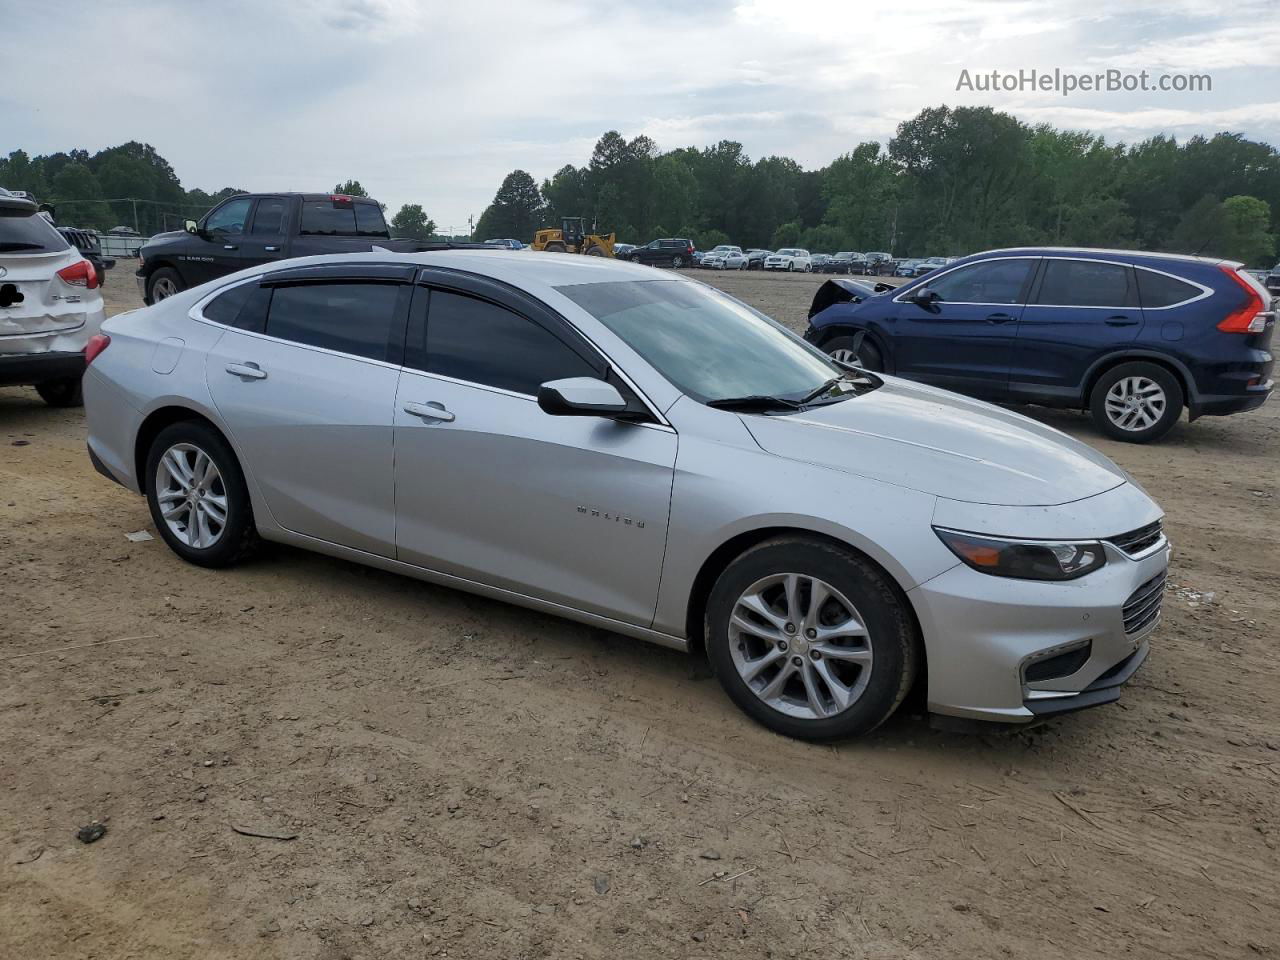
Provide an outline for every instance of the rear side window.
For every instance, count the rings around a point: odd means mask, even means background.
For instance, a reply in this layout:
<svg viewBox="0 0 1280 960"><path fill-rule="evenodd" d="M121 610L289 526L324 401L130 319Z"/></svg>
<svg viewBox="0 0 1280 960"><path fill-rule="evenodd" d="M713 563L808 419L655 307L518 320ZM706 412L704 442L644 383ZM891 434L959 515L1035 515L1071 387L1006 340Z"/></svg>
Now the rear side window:
<svg viewBox="0 0 1280 960"><path fill-rule="evenodd" d="M401 292L410 290L408 285L371 282L331 282L276 287L272 293L265 332L272 337L376 360L387 360L393 327L397 327Z"/></svg>
<svg viewBox="0 0 1280 960"><path fill-rule="evenodd" d="M356 202L355 207L356 229L361 236L377 236L388 237L388 230L381 209L376 203L368 203Z"/></svg>
<svg viewBox="0 0 1280 960"><path fill-rule="evenodd" d="M287 201L282 198L263 198L258 201L250 233L254 235L281 236L285 233L284 224L287 209Z"/></svg>
<svg viewBox="0 0 1280 960"><path fill-rule="evenodd" d="M350 201L324 200L303 201L300 231L303 235L339 235L352 236L357 234L356 217L356 204Z"/></svg>
<svg viewBox="0 0 1280 960"><path fill-rule="evenodd" d="M1186 282L1171 276L1142 269L1137 269L1136 274L1142 307L1150 309L1169 306L1187 301L1196 297L1201 293L1200 289Z"/></svg>
<svg viewBox="0 0 1280 960"><path fill-rule="evenodd" d="M425 341L425 368L427 372L534 396L542 383L570 377L598 377L600 372L558 337L543 327L498 305L447 291L433 290L431 294Z"/></svg>
<svg viewBox="0 0 1280 960"><path fill-rule="evenodd" d="M208 319L229 326L235 325L235 321L244 305L248 300L250 296L259 286L255 283L242 283L218 295L203 308L203 315Z"/></svg>
<svg viewBox="0 0 1280 960"><path fill-rule="evenodd" d="M19 217L0 216L0 253L33 253L50 252L66 250L69 245L66 239L41 216L33 214Z"/></svg>
<svg viewBox="0 0 1280 960"><path fill-rule="evenodd" d="M952 303L1015 304L1021 302L1021 292L1034 262L1030 259L1008 259L981 262L962 267L926 283L943 301Z"/></svg>
<svg viewBox="0 0 1280 960"><path fill-rule="evenodd" d="M1123 265L1081 260L1047 260L1039 294L1035 302L1045 305L1094 307L1123 307L1137 305L1131 268Z"/></svg>

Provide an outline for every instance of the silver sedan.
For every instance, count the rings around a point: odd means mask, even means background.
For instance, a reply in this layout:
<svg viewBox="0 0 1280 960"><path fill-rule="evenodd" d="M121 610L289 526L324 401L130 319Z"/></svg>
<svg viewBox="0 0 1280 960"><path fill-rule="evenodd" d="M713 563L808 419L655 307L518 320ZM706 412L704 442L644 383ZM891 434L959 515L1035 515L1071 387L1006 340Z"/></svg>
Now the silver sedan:
<svg viewBox="0 0 1280 960"><path fill-rule="evenodd" d="M90 344L84 383L91 459L100 472L147 499L157 530L174 552L191 563L218 568L245 560L261 540L279 541L538 609L708 657L728 696L753 718L788 736L823 739L863 734L885 721L918 683L935 714L1018 723L1111 700L1144 659L1159 615L1168 554L1159 508L1124 472L1089 447L1019 415L939 390L839 364L754 309L695 281L618 261L456 249L405 256L377 253L292 261L246 271L109 320Z"/></svg>

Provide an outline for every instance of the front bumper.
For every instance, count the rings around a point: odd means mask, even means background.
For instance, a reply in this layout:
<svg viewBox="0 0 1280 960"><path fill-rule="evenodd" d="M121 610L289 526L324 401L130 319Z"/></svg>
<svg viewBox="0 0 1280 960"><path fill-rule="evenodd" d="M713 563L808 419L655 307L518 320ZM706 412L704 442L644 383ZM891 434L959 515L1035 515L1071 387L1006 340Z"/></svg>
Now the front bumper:
<svg viewBox="0 0 1280 960"><path fill-rule="evenodd" d="M139 296L146 305L151 305L147 298L147 275L143 273L141 267L135 274L135 279L137 286Z"/></svg>
<svg viewBox="0 0 1280 960"><path fill-rule="evenodd" d="M1154 547L1133 558L1109 543L1104 545L1108 561L1104 567L1078 580L1057 582L1020 580L986 575L961 564L909 591L926 643L929 676L928 705L932 712L956 717L1016 723L1111 702L1147 656L1150 635L1158 624L1169 555L1169 544L1163 537Z"/></svg>

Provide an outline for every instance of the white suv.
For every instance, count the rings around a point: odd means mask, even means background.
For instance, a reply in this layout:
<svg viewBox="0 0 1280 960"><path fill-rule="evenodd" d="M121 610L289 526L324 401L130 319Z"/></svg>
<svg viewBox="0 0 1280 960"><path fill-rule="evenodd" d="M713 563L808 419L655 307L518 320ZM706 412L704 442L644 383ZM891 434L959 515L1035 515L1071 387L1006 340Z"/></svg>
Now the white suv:
<svg viewBox="0 0 1280 960"><path fill-rule="evenodd" d="M90 337L97 333L105 315L96 268L40 214L35 203L0 189L0 386L33 385L42 398L51 406L75 406L81 404L81 379L85 366L85 347Z"/></svg>
<svg viewBox="0 0 1280 960"><path fill-rule="evenodd" d="M811 256L807 250L796 248L785 248L779 250L766 258L764 264L764 270L777 270L810 272L812 268Z"/></svg>

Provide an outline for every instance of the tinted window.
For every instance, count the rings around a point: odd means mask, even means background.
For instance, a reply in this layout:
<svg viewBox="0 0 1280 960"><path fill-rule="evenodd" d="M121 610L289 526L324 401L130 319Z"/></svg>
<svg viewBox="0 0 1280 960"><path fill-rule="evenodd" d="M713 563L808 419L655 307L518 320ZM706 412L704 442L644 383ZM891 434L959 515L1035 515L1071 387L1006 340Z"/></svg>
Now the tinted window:
<svg viewBox="0 0 1280 960"><path fill-rule="evenodd" d="M337 282L276 287L272 295L266 328L269 336L378 360L386 360L392 328L398 315L397 305L400 292L410 288L399 284L366 282Z"/></svg>
<svg viewBox="0 0 1280 960"><path fill-rule="evenodd" d="M756 396L774 396L802 398L842 371L827 358L757 312L731 298L700 284L661 280L609 282L556 287L558 291L578 304L623 340L677 388L701 401Z"/></svg>
<svg viewBox="0 0 1280 960"><path fill-rule="evenodd" d="M288 207L285 198L264 198L259 199L253 221L251 233L257 235L279 236L284 234L284 222Z"/></svg>
<svg viewBox="0 0 1280 960"><path fill-rule="evenodd" d="M962 267L928 282L927 286L945 302L961 303L1012 304L1020 302L1021 290L1029 274L1034 261L1029 259L1009 259L982 262Z"/></svg>
<svg viewBox="0 0 1280 960"><path fill-rule="evenodd" d="M0 252L23 253L36 253L66 250L69 246L65 238L42 217L34 214L20 217L0 216Z"/></svg>
<svg viewBox="0 0 1280 960"><path fill-rule="evenodd" d="M226 325L235 325L235 321L242 308L254 291L258 289L258 284L250 282L240 284L218 295L203 308L203 315L208 319Z"/></svg>
<svg viewBox="0 0 1280 960"><path fill-rule="evenodd" d="M230 201L212 213L205 224L205 229L210 232L218 232L228 234L240 234L244 232L247 218L253 201L249 197Z"/></svg>
<svg viewBox="0 0 1280 960"><path fill-rule="evenodd" d="M1157 308L1171 305L1191 299L1199 295L1201 291L1197 287L1176 278L1142 269L1137 269L1136 273L1142 306L1146 308Z"/></svg>
<svg viewBox="0 0 1280 960"><path fill-rule="evenodd" d="M1051 305L1098 307L1121 307L1134 302L1130 296L1131 270L1128 266L1092 261L1047 259L1037 303Z"/></svg>
<svg viewBox="0 0 1280 960"><path fill-rule="evenodd" d="M349 202L326 200L303 201L300 232L305 235L356 235L356 226L355 203Z"/></svg>
<svg viewBox="0 0 1280 960"><path fill-rule="evenodd" d="M380 207L375 203L359 203L355 205L355 217L357 233L364 236L388 236L388 230Z"/></svg>
<svg viewBox="0 0 1280 960"><path fill-rule="evenodd" d="M571 377L598 377L600 372L553 334L529 320L494 304L457 294L432 290L426 330L425 367L428 372L535 396L541 383Z"/></svg>

